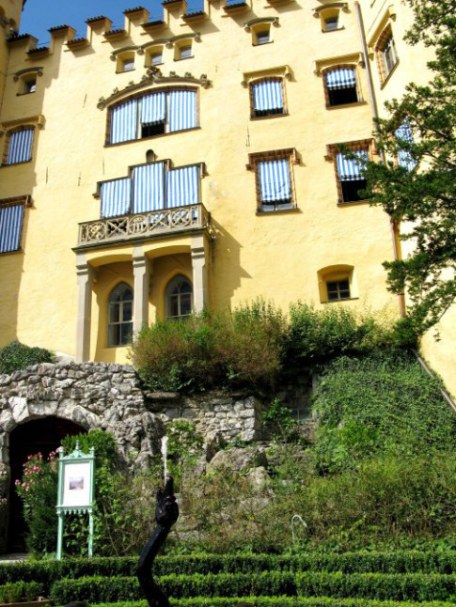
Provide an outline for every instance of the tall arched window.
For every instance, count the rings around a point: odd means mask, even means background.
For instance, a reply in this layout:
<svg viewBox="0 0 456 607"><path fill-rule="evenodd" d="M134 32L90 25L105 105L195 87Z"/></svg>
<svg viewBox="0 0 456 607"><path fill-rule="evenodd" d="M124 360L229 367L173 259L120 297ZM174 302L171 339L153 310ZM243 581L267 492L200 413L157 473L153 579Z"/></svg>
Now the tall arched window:
<svg viewBox="0 0 456 607"><path fill-rule="evenodd" d="M185 317L191 314L192 310L192 285L188 279L182 275L178 275L169 282L166 291L166 317L172 319L177 319Z"/></svg>
<svg viewBox="0 0 456 607"><path fill-rule="evenodd" d="M133 324L132 320L133 314L133 291L126 283L119 283L112 291L109 297L108 312L108 346L122 346L131 342L133 329Z"/></svg>

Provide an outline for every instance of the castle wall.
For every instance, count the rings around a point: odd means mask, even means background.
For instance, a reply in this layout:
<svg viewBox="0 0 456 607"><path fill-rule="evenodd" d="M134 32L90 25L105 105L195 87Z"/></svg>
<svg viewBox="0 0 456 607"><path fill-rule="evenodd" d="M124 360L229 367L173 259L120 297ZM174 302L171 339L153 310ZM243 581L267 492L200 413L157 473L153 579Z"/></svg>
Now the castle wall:
<svg viewBox="0 0 456 607"><path fill-rule="evenodd" d="M256 0L244 12L229 13L219 1L206 6L208 19L185 23L181 16L185 8L181 2L164 6L168 25L155 33L145 32L141 19L126 18L126 35L107 37L108 23L89 24L86 46L68 45L74 33L70 29L54 31L49 51L30 53L30 39L18 40L11 45L10 73L1 120L5 124L42 115L43 128L36 129L32 162L2 168L1 199L19 192L32 194L33 207L27 210L22 250L1 263L0 270L5 288L0 295L2 338L6 344L14 332L19 340L74 355L76 346L77 286L74 267L79 223L99 218L99 200L93 198L98 182L128 175L128 167L145 161L147 151L152 149L159 160L171 158L175 167L204 161L207 174L201 181L202 202L211 215L214 236L208 260L208 303L215 308L234 306L262 296L284 309L299 299L320 305L319 269L335 265L354 266L355 295L345 304L360 311L389 309L397 314L397 301L387 292L382 261L392 257L390 226L386 214L365 204L339 205L334 161L327 158L327 145L371 138L372 124L365 68L360 64L360 42L352 4L342 14L344 28L323 34L320 21L307 3L262 4ZM188 84L184 77L206 75L211 84L207 88L197 84L199 128L117 145L105 146L108 109L96 107L101 96L109 101L113 89L124 90L131 82L138 84L147 73L147 55L135 51L135 70L116 74L117 61L110 59L120 49L158 42L163 46L163 63L158 67L165 81L152 81L140 91ZM297 207L289 212L258 213L255 170L246 170L250 154L283 149L296 149L297 163L290 165ZM321 66L348 59L355 65L362 103L327 109ZM285 115L251 119L250 92L242 83L260 74L284 75ZM99 273L92 297L91 358L113 362L126 360L125 348L106 349L101 340L106 302L95 294L107 289L109 280ZM132 263L132 245L85 251L85 258L95 269L115 261ZM26 66L42 67L35 93L17 97L17 84L12 76ZM174 58L179 41L160 43L188 34L194 57L182 61ZM252 29L258 20L270 25L271 43L254 46ZM162 243L143 242L148 259L170 258ZM162 315L163 303L149 300L149 319ZM191 251L188 241L168 240L180 254ZM165 286L152 270L151 290L162 294ZM20 258L23 265L19 281L13 278ZM181 78L171 83L173 72Z"/></svg>

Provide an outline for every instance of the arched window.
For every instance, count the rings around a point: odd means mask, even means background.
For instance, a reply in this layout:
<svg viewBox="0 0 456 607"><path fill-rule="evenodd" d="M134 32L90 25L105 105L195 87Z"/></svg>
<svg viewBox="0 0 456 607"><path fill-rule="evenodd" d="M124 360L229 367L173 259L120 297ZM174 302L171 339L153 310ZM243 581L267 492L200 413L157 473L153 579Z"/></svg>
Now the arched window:
<svg viewBox="0 0 456 607"><path fill-rule="evenodd" d="M192 285L188 279L182 275L178 275L169 282L166 291L166 317L172 319L179 319L190 315L192 311Z"/></svg>
<svg viewBox="0 0 456 607"><path fill-rule="evenodd" d="M112 291L109 297L108 310L108 346L122 346L131 342L133 329L133 324L132 320L133 314L133 291L126 283L119 283Z"/></svg>

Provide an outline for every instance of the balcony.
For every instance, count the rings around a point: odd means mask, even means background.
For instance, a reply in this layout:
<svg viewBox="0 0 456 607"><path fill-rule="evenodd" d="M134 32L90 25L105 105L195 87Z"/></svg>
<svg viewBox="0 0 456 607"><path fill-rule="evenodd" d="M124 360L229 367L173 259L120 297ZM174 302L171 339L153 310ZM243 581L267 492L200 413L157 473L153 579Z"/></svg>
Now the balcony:
<svg viewBox="0 0 456 607"><path fill-rule="evenodd" d="M207 232L209 236L213 236L213 230L209 213L201 203L182 207L164 209L137 214L101 219L79 224L78 248L87 248L97 245L104 245L121 243L175 235L203 230Z"/></svg>

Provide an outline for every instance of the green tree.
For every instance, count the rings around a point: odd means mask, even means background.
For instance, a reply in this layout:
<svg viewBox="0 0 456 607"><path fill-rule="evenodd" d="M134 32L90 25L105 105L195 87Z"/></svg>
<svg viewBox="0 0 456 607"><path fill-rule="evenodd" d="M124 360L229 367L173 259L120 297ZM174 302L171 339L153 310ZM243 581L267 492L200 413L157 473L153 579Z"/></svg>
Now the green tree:
<svg viewBox="0 0 456 607"><path fill-rule="evenodd" d="M421 332L434 325L456 299L456 236L455 167L456 163L454 133L456 121L455 79L456 71L456 48L454 0L406 0L414 11L414 22L405 39L412 45L422 43L434 50L434 59L427 64L432 73L427 85L409 84L402 98L393 100L387 104L388 118L378 121L378 146L385 159L384 163L367 163L366 170L367 188L373 204L381 205L394 221L403 227L403 238L413 242L413 252L405 259L385 262L390 289L397 294L407 291L411 301L409 318L416 329ZM410 125L413 138L400 136L397 129L405 121ZM397 163L398 156L404 161Z"/></svg>

